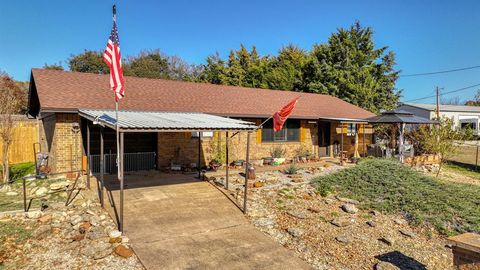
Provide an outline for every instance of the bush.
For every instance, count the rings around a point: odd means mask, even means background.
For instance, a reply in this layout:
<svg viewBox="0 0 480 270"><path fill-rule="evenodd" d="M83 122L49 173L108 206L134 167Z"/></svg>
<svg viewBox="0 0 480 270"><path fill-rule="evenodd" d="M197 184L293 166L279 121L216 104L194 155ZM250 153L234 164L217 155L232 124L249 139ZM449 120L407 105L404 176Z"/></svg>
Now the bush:
<svg viewBox="0 0 480 270"><path fill-rule="evenodd" d="M284 158L286 155L286 150L282 147L280 146L276 146L272 148L270 152L271 157L276 158Z"/></svg>
<svg viewBox="0 0 480 270"><path fill-rule="evenodd" d="M36 173L35 172L35 166L33 162L29 162L27 163L23 163L11 165L10 170L10 177L11 181L17 180L27 175Z"/></svg>
<svg viewBox="0 0 480 270"><path fill-rule="evenodd" d="M295 164L290 164L288 168L286 170L286 174L292 175L297 173L299 169Z"/></svg>
<svg viewBox="0 0 480 270"><path fill-rule="evenodd" d="M329 175L319 177L313 180L313 184L321 195L327 194L331 191L337 192L342 196L362 201L362 207L377 210L381 212L396 214L400 213L405 215L412 225L432 225L442 234L460 233L469 231L480 233L480 208L477 204L480 200L480 189L476 186L443 181L422 174L394 160L384 159L366 159L360 161L357 166L345 169Z"/></svg>

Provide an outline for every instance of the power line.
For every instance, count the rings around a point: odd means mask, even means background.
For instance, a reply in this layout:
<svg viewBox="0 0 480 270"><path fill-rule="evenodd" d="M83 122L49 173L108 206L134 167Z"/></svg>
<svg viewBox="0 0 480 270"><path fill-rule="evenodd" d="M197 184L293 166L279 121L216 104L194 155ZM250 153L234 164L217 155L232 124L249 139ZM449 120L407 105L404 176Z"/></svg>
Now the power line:
<svg viewBox="0 0 480 270"><path fill-rule="evenodd" d="M439 74L449 73L473 69L480 68L480 64L476 66L466 67L462 68L454 69L439 71L432 72L418 73L402 75L398 75L401 77L406 77L423 76Z"/></svg>
<svg viewBox="0 0 480 270"><path fill-rule="evenodd" d="M439 94L439 96L441 96L449 94L466 90L476 87L478 87L480 86L480 82L479 84L477 84L461 88L445 92ZM410 102L415 101L422 100L430 98L437 97L437 95L430 95L432 96L428 96L420 98L410 100L406 101L403 102Z"/></svg>

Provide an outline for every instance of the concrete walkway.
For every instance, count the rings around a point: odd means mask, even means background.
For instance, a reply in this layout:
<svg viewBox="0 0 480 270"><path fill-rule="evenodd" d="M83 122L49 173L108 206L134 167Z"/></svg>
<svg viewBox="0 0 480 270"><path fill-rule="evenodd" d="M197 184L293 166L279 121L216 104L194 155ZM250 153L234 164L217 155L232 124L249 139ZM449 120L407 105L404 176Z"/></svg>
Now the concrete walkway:
<svg viewBox="0 0 480 270"><path fill-rule="evenodd" d="M207 182L201 182L191 177L183 175L157 175L127 175L126 180L124 220L125 226L125 233L129 238L137 255L147 269L310 269L309 265L298 258L290 251L281 246L253 227L244 216L239 209L218 190ZM118 205L118 189L111 192ZM113 181L110 190L118 188L118 182Z"/></svg>

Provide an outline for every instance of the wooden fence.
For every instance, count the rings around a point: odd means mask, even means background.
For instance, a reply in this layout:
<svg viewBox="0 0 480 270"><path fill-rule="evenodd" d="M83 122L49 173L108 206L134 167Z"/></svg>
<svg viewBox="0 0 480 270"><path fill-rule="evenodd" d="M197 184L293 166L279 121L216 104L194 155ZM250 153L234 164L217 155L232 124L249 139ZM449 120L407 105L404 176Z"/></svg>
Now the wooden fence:
<svg viewBox="0 0 480 270"><path fill-rule="evenodd" d="M34 151L33 147L34 143L38 143L38 124L36 120L28 119L25 117L17 117L17 123L13 131L13 141L10 146L9 155L9 160L11 164L21 163L28 162L33 162L35 157ZM2 153L3 145L0 139L0 153Z"/></svg>

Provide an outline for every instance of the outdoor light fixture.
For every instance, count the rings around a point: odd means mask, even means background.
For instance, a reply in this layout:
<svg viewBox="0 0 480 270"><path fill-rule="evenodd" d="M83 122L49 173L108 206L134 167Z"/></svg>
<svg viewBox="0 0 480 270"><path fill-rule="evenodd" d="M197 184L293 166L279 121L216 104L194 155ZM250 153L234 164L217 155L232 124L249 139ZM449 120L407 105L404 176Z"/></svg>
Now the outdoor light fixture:
<svg viewBox="0 0 480 270"><path fill-rule="evenodd" d="M72 131L76 133L80 131L80 128L79 123L76 122L72 124Z"/></svg>

